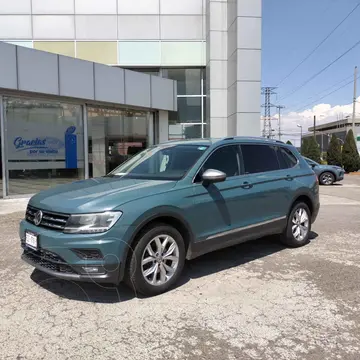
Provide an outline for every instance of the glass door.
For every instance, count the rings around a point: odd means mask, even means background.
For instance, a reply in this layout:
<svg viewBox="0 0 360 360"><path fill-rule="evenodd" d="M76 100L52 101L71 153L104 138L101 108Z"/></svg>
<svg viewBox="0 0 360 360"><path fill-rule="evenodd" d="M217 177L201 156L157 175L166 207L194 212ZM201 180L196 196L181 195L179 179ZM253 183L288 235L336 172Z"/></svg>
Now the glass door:
<svg viewBox="0 0 360 360"><path fill-rule="evenodd" d="M104 176L129 158L149 146L149 116L147 112L132 110L115 109L99 107L92 107L88 106L88 113L89 159L89 177L96 177Z"/></svg>

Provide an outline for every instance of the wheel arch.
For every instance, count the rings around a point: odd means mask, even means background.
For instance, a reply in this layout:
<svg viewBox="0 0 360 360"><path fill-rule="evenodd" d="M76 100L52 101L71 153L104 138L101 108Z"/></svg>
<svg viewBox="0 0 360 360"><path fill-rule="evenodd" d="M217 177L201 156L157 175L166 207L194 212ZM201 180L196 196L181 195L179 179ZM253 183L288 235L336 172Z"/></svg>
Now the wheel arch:
<svg viewBox="0 0 360 360"><path fill-rule="evenodd" d="M319 182L321 177L324 173L329 173L333 175L334 179L334 183L336 180L336 174L331 170L323 170L318 176Z"/></svg>
<svg viewBox="0 0 360 360"><path fill-rule="evenodd" d="M136 244L139 240L142 235L150 228L156 224L165 224L174 227L182 236L184 241L185 249L185 253L187 253L191 247L191 245L194 240L194 235L191 229L190 225L184 217L175 211L166 209L162 209L162 211L157 211L151 215L150 214L143 216L141 220L137 222L134 229L127 247L125 248L121 263L120 274L120 281L123 279L125 272L130 260L131 254L131 250Z"/></svg>

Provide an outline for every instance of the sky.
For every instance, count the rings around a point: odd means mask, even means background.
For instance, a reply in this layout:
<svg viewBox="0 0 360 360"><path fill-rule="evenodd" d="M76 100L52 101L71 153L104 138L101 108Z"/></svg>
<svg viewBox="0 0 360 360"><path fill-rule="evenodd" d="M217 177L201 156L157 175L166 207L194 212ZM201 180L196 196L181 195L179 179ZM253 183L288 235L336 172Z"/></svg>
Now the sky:
<svg viewBox="0 0 360 360"><path fill-rule="evenodd" d="M360 76L360 44L350 52L321 74L297 91L291 94L296 89L346 51L360 40L360 7L347 19L325 43L289 77L282 81L348 14L360 1L360 0L263 0L262 59L262 86L275 86L277 94L272 97L272 103L276 105L285 105L281 122L284 135L281 140L290 140L298 146L300 142L300 129L297 124L302 125L304 133L312 123L313 115L317 115L319 123L335 120L352 113L353 83L348 85L328 96L324 96L353 80L354 66L359 66ZM360 117L360 102L357 111L357 116ZM360 79L357 92L360 96ZM277 120L272 125L277 130ZM272 113L276 118L276 108Z"/></svg>

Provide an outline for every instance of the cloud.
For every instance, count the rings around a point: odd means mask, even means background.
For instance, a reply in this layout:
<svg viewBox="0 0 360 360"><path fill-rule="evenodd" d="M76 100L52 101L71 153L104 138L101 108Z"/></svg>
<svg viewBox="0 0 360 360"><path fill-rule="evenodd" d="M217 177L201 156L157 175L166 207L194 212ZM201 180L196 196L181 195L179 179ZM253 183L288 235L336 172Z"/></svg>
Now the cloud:
<svg viewBox="0 0 360 360"><path fill-rule="evenodd" d="M301 125L304 134L308 132L309 127L313 126L313 118L315 114L317 119L317 124L321 124L341 119L349 115L352 116L353 108L353 104L341 105L337 105L333 106L329 104L322 103L316 105L310 109L307 109L301 112L284 112L281 117L281 132L283 133L282 140L285 141L290 140L294 145L299 146L300 144L300 128L296 125ZM278 116L274 115L275 120L272 121L272 125L275 130L275 134L277 134L278 124ZM360 117L360 104L356 116ZM360 95L357 100L360 103Z"/></svg>

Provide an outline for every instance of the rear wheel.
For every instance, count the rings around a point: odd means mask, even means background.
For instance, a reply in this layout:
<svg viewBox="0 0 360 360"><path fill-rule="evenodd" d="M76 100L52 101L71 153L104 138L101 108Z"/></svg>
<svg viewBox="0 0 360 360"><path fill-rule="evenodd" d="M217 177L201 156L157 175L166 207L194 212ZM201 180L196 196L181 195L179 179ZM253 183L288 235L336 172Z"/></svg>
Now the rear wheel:
<svg viewBox="0 0 360 360"><path fill-rule="evenodd" d="M184 241L180 233L173 227L163 224L157 224L150 228L141 235L131 255L126 282L135 291L147 296L157 295L170 289L178 280L181 274L185 260L185 250Z"/></svg>
<svg viewBox="0 0 360 360"><path fill-rule="evenodd" d="M309 209L307 205L303 202L299 202L294 205L291 211L289 216L287 226L283 234L281 239L284 244L291 247L300 247L306 245L309 241L309 237L311 229L311 214Z"/></svg>
<svg viewBox="0 0 360 360"><path fill-rule="evenodd" d="M334 175L332 173L328 172L325 172L321 174L320 177L319 182L320 180L320 184L325 185L332 185L334 183L335 179Z"/></svg>

